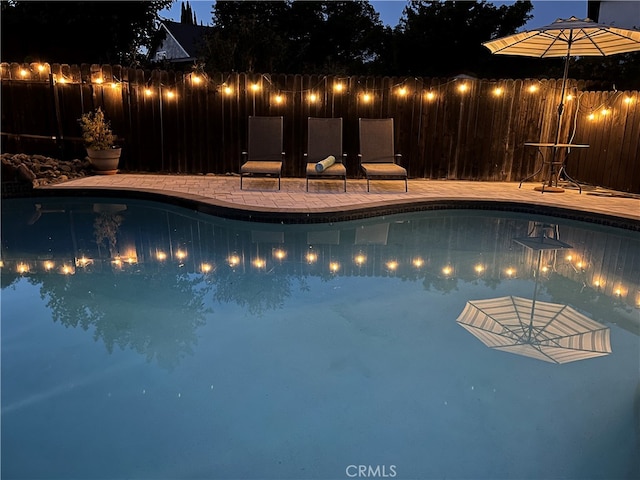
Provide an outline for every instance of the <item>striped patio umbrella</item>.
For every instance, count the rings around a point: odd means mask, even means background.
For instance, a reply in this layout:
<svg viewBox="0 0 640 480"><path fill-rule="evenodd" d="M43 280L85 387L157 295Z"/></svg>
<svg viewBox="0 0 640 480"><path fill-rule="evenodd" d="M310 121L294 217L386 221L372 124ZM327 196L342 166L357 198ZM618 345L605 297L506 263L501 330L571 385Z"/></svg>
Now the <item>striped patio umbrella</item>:
<svg viewBox="0 0 640 480"><path fill-rule="evenodd" d="M560 364L611 354L611 350L609 328L587 317L566 305L544 302L513 296L495 298L468 302L457 320L459 324L483 342L488 347L553 363Z"/></svg>
<svg viewBox="0 0 640 480"><path fill-rule="evenodd" d="M558 19L552 24L488 41L483 43L493 54L523 56L543 58L566 57L562 85L562 89L558 111L558 125L555 143L559 143L560 130L559 126L562 115L570 56L605 56L636 51L640 50L640 31L614 27L609 25L599 24L587 18L581 20L573 16L568 19Z"/></svg>

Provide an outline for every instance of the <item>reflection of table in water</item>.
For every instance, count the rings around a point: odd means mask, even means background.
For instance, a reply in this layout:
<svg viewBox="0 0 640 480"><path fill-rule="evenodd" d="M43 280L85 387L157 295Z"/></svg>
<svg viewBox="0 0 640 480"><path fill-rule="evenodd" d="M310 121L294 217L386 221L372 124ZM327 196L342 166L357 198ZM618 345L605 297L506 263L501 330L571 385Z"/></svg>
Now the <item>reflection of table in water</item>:
<svg viewBox="0 0 640 480"><path fill-rule="evenodd" d="M587 148L590 146L586 144L550 143L534 143L528 142L523 145L528 146L537 147L539 153L542 159L542 163L538 169L532 174L523 179L520 183L520 187L527 180L535 176L542 171L545 165L549 164L549 179L540 187L535 187L535 190L543 192L563 193L564 189L558 186L558 180L563 172L565 177L572 183L577 186L581 194L581 186L566 173L565 162L571 148ZM547 148L551 149L551 157L549 158L544 155L542 148ZM566 153L563 158L560 155L560 149L567 149Z"/></svg>

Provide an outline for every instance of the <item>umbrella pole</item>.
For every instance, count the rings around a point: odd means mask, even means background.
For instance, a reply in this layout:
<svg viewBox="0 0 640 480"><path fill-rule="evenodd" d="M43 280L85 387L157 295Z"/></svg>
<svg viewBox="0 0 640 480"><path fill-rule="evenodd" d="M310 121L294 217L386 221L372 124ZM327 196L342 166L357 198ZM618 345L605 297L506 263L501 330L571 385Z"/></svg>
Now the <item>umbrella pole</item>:
<svg viewBox="0 0 640 480"><path fill-rule="evenodd" d="M561 125L563 115L566 86L568 75L569 64L572 41L572 33L571 31L568 42L567 54L565 62L561 88L561 92L560 101L558 107L557 126L555 140L556 145L560 143ZM552 161L550 165L551 169L548 186L552 188L554 179L556 179L556 187L557 185L557 180L556 175L559 175L555 171L555 166L558 162L559 149L555 147L552 152Z"/></svg>
<svg viewBox="0 0 640 480"><path fill-rule="evenodd" d="M531 309L530 320L528 331L528 342L531 342L533 330L533 322L538 289L540 266L541 266L542 250L538 250L538 258L535 277L535 283Z"/></svg>

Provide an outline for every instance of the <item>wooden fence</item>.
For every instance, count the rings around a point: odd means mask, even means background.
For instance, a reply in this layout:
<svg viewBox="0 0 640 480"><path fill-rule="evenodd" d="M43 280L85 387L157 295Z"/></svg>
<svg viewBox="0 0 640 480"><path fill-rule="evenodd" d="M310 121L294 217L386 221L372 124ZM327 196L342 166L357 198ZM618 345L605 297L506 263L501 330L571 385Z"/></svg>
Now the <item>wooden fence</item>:
<svg viewBox="0 0 640 480"><path fill-rule="evenodd" d="M465 78L361 77L239 73L210 75L156 70L148 71L106 65L0 64L2 107L2 152L35 153L66 158L84 157L77 118L100 105L105 111L124 148L121 166L123 170L178 173L238 173L241 152L247 147L247 118L251 115L282 115L284 119L285 176L303 177L307 116L344 118L344 146L349 177L358 177L358 118L395 118L396 147L411 178L479 180L484 181L518 181L534 173L541 163L536 148L523 146L525 142L553 142L557 125L561 80L497 80ZM572 177L583 183L640 194L640 92L583 92L584 83L570 80L561 127L561 140L590 145L587 149L573 149L566 168ZM539 174L533 181L543 181Z"/></svg>

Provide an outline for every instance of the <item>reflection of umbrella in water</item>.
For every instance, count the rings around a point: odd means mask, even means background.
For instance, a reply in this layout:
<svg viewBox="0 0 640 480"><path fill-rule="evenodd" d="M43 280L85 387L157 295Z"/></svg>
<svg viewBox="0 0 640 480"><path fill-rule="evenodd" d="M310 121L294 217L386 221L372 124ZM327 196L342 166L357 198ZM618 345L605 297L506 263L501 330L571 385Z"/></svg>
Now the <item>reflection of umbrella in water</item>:
<svg viewBox="0 0 640 480"><path fill-rule="evenodd" d="M611 354L610 337L610 329L578 312L567 305L536 301L538 283L536 274L536 282L533 299L510 296L483 300L469 301L457 319L458 323L489 347L558 364ZM538 237L526 237L513 240L538 252L538 273L542 250L556 250L572 247L559 240L542 235Z"/></svg>

